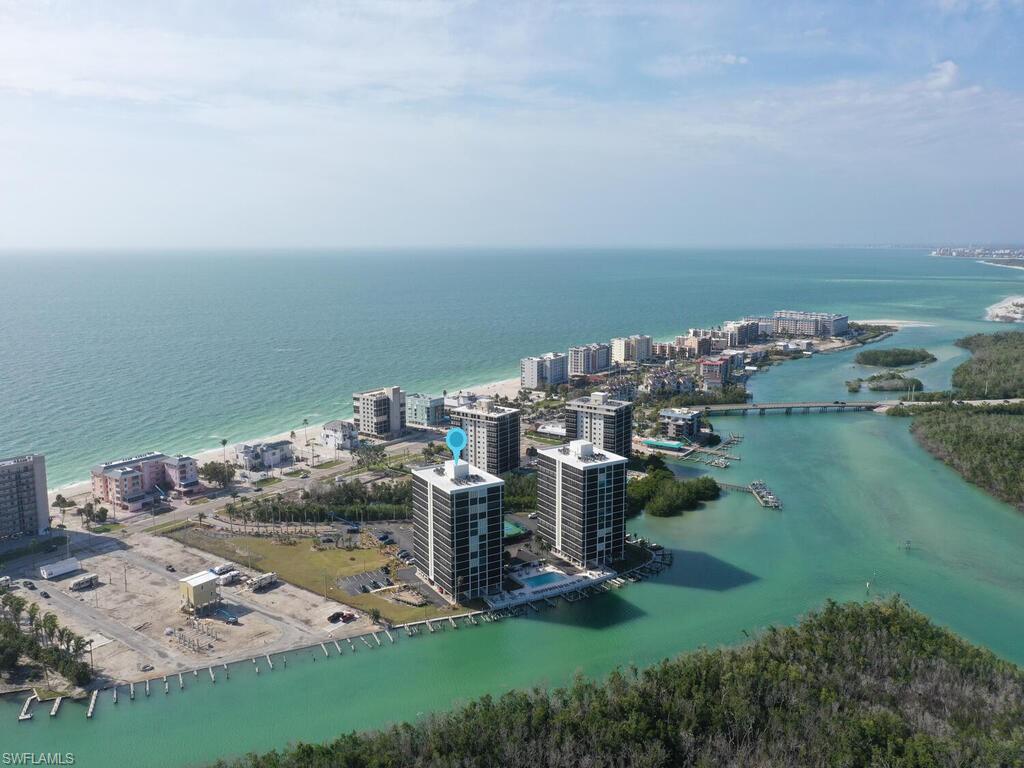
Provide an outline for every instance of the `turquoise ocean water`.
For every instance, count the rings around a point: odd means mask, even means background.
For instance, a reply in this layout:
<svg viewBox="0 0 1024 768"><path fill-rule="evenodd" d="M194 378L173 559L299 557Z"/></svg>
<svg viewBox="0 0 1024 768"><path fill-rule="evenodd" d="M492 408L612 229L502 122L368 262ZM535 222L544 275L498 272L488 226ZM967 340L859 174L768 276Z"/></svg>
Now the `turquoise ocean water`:
<svg viewBox="0 0 1024 768"><path fill-rule="evenodd" d="M12 270L20 286L0 312L21 330L17 345L4 334L0 446L50 452L56 481L76 478L95 459L146 448L194 450L214 444L211 436L245 437L286 427L298 419L344 413L350 390L394 381L412 389L439 389L513 375L519 355L635 331L669 337L685 327L782 307L843 310L854 316L917 319L932 325L904 330L883 345L927 346L940 360L919 372L928 387L942 387L965 354L951 343L965 333L998 328L981 320L986 306L1024 287L1024 275L967 262L933 259L920 252L831 250L787 252L620 252L326 255L186 258L187 285L152 272L178 269L172 255L161 261L120 259L133 286L154 291L145 301L103 306L82 287L92 269L56 259ZM497 624L396 641L396 645L325 660L319 649L289 653L288 665L256 676L250 663L237 665L230 680L186 679L187 690L113 705L106 691L91 722L77 703L51 721L40 707L30 723L16 722L19 701L0 701L0 743L31 751L73 751L78 765L184 765L418 717L476 696L524 686L563 684L578 672L599 676L622 664L648 665L696 646L738 643L769 623L790 623L829 597L842 600L899 593L938 622L1018 663L1024 663L1024 515L970 486L915 445L905 420L870 414L718 417L717 429L743 433L742 460L715 474L732 483L764 478L786 503L782 512L762 510L748 497L732 493L683 518L632 520L631 528L675 550L675 565L658 578L597 598ZM852 351L784 364L752 380L756 398L849 399L843 382L857 372ZM111 359L95 365L80 346L103 339ZM123 424L102 419L112 403L138 417ZM62 299L54 289L55 278L73 295Z"/></svg>

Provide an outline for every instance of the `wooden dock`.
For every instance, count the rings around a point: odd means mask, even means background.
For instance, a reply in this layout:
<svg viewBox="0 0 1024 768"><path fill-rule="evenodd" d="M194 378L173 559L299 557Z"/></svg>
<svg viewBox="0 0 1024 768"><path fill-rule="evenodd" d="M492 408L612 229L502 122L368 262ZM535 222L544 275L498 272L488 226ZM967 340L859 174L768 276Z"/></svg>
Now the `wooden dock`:
<svg viewBox="0 0 1024 768"><path fill-rule="evenodd" d="M60 707L64 697L59 695L55 700L53 705L50 711L50 717L55 717L58 713Z"/></svg>
<svg viewBox="0 0 1024 768"><path fill-rule="evenodd" d="M37 698L35 693L32 693L26 700L18 717L19 721L24 721L32 719L33 716L30 710L32 705ZM94 690L93 695L93 703L95 700L96 692ZM92 706L90 706L89 717L92 715Z"/></svg>
<svg viewBox="0 0 1024 768"><path fill-rule="evenodd" d="M94 690L92 693L87 713L87 718L90 720L93 716L98 695L98 691Z"/></svg>

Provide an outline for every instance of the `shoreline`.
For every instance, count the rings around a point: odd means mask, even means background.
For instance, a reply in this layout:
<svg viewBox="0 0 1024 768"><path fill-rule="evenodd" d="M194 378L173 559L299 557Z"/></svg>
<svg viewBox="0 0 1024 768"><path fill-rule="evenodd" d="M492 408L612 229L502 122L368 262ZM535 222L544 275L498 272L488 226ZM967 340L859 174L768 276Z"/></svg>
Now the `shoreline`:
<svg viewBox="0 0 1024 768"><path fill-rule="evenodd" d="M1013 295L1006 297L1002 300L986 308L985 318L987 321L1007 323L1020 323L1024 322L1024 295ZM1019 267L1013 267L1016 269L1022 269Z"/></svg>
<svg viewBox="0 0 1024 768"><path fill-rule="evenodd" d="M312 438L316 439L326 422L310 423L307 427L301 424L270 435L244 439L222 447L204 448L188 453L201 465L210 461L223 461L225 451L232 454L238 445L281 440L290 440L292 431L296 433L296 444L301 447L301 435L304 430L312 433ZM480 396L503 396L514 398L518 392L520 381L518 377L456 388L454 392L472 392ZM91 478L86 478L46 489L48 496L52 497L59 493L69 498L89 493L91 486ZM109 460L117 460L114 456Z"/></svg>
<svg viewBox="0 0 1024 768"><path fill-rule="evenodd" d="M303 430L312 431L315 438L327 421L308 424L308 427L300 424L272 434L249 438L230 443L225 447L202 448L184 453L193 457L201 465L210 461L224 461L224 450L233 452L239 445L291 439L291 433L295 431L297 439ZM472 392L480 396L503 396L514 398L520 390L520 378L515 377L482 383L466 385L447 390L451 393ZM91 478L84 478L48 488L47 493L50 498L59 493L71 499L88 494L91 488ZM884 318L851 321L863 324L888 325L898 328L931 327L935 324L921 321ZM832 352L850 348L849 346L843 346L822 352ZM119 457L111 457L111 461Z"/></svg>

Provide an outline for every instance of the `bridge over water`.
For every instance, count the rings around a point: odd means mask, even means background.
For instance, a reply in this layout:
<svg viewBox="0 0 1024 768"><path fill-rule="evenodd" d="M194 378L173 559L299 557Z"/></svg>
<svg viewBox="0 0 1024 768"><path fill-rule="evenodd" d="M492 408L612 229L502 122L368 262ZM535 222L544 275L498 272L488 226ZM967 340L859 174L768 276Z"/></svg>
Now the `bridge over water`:
<svg viewBox="0 0 1024 768"><path fill-rule="evenodd" d="M838 401L826 402L805 401L803 402L776 402L721 404L705 406L704 412L709 415L744 415L755 411L761 415L771 412L782 412L786 414L799 413L815 413L871 411L889 403L885 401Z"/></svg>

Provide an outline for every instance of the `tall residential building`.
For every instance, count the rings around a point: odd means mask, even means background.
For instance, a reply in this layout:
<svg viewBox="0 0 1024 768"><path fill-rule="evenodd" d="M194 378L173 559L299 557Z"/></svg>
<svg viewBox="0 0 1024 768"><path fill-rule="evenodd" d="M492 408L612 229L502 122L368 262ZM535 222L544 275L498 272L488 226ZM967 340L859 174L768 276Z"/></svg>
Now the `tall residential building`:
<svg viewBox="0 0 1024 768"><path fill-rule="evenodd" d="M848 330L848 316L831 313L782 310L773 312L773 331L775 335L831 337L845 334Z"/></svg>
<svg viewBox="0 0 1024 768"><path fill-rule="evenodd" d="M0 540L41 534L49 527L49 508L47 494L45 460L43 455L32 454L0 460Z"/></svg>
<svg viewBox="0 0 1024 768"><path fill-rule="evenodd" d="M125 510L136 511L149 502L173 492L187 493L199 487L198 464L193 457L178 455L173 457L157 452L149 453L105 463L91 469L92 491L93 496Z"/></svg>
<svg viewBox="0 0 1024 768"><path fill-rule="evenodd" d="M756 343L760 334L760 327L758 321L751 321L743 320L741 321L732 321L728 322L723 325L723 331L727 334L728 340L729 347L742 347Z"/></svg>
<svg viewBox="0 0 1024 768"><path fill-rule="evenodd" d="M610 399L607 392L596 392L587 397L583 397L567 402L564 411L566 436L569 441L580 439L588 440L602 450L628 457L631 455L632 441L633 407L632 402Z"/></svg>
<svg viewBox="0 0 1024 768"><path fill-rule="evenodd" d="M444 465L420 468L412 470L414 554L418 574L450 602L464 601L501 592L502 580L503 525L503 480L464 461L447 461Z"/></svg>
<svg viewBox="0 0 1024 768"><path fill-rule="evenodd" d="M445 397L416 393L406 396L406 419L408 424L417 426L436 427L444 424L445 412Z"/></svg>
<svg viewBox="0 0 1024 768"><path fill-rule="evenodd" d="M450 411L453 426L460 426L467 434L468 441L462 457L471 464L495 475L499 475L520 467L520 410L496 405L490 398L482 398L471 404Z"/></svg>
<svg viewBox="0 0 1024 768"><path fill-rule="evenodd" d="M550 352L540 356L521 358L521 387L529 389L543 389L549 386L556 386L568 382L568 356L563 353Z"/></svg>
<svg viewBox="0 0 1024 768"><path fill-rule="evenodd" d="M583 345L570 347L568 351L569 357L569 375L586 375L606 371L611 365L611 344L597 343Z"/></svg>
<svg viewBox="0 0 1024 768"><path fill-rule="evenodd" d="M397 385L353 394L353 419L360 434L386 439L397 437L403 433L406 427L406 395Z"/></svg>
<svg viewBox="0 0 1024 768"><path fill-rule="evenodd" d="M611 340L611 359L613 363L636 362L640 363L649 361L652 356L652 338L647 335L633 335L628 337L615 338Z"/></svg>
<svg viewBox="0 0 1024 768"><path fill-rule="evenodd" d="M712 340L710 336L699 336L689 335L677 337L676 342L677 346L681 348L687 358L694 359L710 354L712 350Z"/></svg>
<svg viewBox="0 0 1024 768"><path fill-rule="evenodd" d="M538 450L538 490L539 532L550 544L554 553L578 566L608 565L623 558L625 537L626 485L626 458L612 453L595 450L593 444L584 440L574 440L567 445Z"/></svg>
<svg viewBox="0 0 1024 768"><path fill-rule="evenodd" d="M730 372L730 359L723 357L716 357L712 358L702 358L699 363L699 371L702 378L705 390L721 389L724 385L728 383Z"/></svg>

